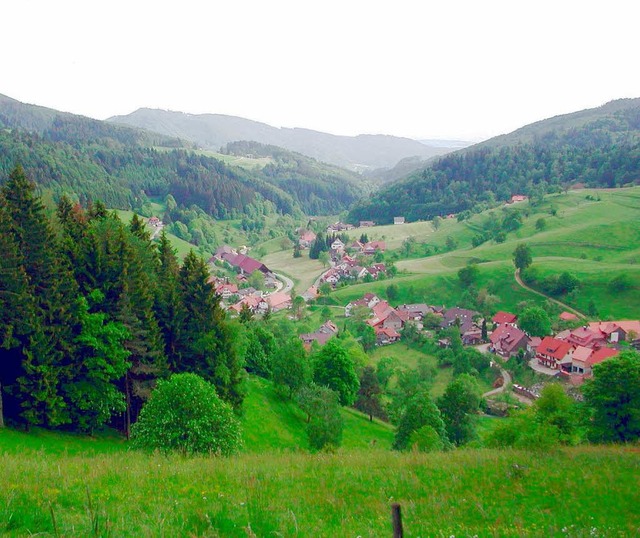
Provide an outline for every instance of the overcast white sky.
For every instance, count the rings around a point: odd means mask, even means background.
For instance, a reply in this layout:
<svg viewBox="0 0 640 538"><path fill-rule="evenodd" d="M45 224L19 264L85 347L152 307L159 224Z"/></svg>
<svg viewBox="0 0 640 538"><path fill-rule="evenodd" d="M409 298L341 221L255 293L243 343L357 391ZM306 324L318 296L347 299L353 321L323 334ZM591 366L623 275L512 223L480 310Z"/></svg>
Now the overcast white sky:
<svg viewBox="0 0 640 538"><path fill-rule="evenodd" d="M507 132L537 120L600 105L621 97L640 97L639 45L640 3L633 1L461 0L419 1L293 0L162 1L132 0L7 0L0 9L0 92L18 100L101 119L147 107L198 113L219 113L241 116L278 126L303 127L339 134L379 133L422 138L481 139Z"/></svg>

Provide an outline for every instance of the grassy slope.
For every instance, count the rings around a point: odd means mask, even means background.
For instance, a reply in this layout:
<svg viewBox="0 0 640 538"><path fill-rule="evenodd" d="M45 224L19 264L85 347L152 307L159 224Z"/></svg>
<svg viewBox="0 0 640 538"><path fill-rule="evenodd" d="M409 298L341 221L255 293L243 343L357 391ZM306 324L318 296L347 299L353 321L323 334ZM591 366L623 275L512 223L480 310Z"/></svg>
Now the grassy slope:
<svg viewBox="0 0 640 538"><path fill-rule="evenodd" d="M399 454L377 449L341 451L336 454L267 453L247 454L227 459L168 457L138 453L62 454L45 450L0 450L3 486L0 490L0 532L4 535L84 536L91 535L137 536L362 536L373 537L390 535L389 504L401 503L406 536L633 536L640 525L638 477L640 462L636 448L579 447L546 454L506 450L465 450L436 454ZM6 437L0 436L1 447Z"/></svg>
<svg viewBox="0 0 640 538"><path fill-rule="evenodd" d="M305 416L293 402L282 398L274 389L270 382L260 378L250 377L248 385L249 391L243 407L243 436L246 452L262 452L272 450L305 450L309 448L305 431ZM355 410L343 409L344 429L342 447L347 448L365 447L374 440L377 447L390 449L393 438L393 426L377 421L369 422L368 418Z"/></svg>
<svg viewBox="0 0 640 538"><path fill-rule="evenodd" d="M470 221L460 222L446 219L438 231L429 230L428 223L416 223L416 230L409 229L410 225L377 227L366 229L370 238L380 239L379 231L398 230L393 240L401 242L401 230L413 230L418 244L412 257L397 262L400 273L394 281L400 288L400 302L422 300L434 304L456 305L464 292L457 280L457 270L473 259L480 262L479 288L494 282L497 286L500 300L496 308L514 309L518 303L525 300L540 304L542 299L517 286L513 278L512 253L518 243L525 242L531 246L535 264L543 275L565 271L573 272L583 284L580 290L571 297L560 299L585 312L590 300L594 300L602 317L640 318L640 290L638 286L619 294L611 294L607 288L608 282L615 276L626 273L632 281L640 282L640 187L607 191L583 190L548 197L542 206L534 208L524 204L519 207L531 211L519 231L507 235L507 240L501 244L490 242L472 249L469 241L487 218L500 218L502 209L474 216ZM340 305L368 291L383 293L390 282L384 281L339 289L333 296ZM426 258L417 256L425 249L419 243L442 246L449 235L461 245L458 250ZM534 224L541 217L548 223L544 231L537 231ZM602 201L588 201L587 196L600 197ZM558 212L556 216L549 215L552 208Z"/></svg>

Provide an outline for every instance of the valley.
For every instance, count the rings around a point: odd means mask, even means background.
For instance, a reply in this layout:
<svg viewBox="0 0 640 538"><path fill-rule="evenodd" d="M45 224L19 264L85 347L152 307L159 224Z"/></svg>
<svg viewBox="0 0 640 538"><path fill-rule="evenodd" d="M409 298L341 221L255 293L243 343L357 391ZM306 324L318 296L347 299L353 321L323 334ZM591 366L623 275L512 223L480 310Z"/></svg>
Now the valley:
<svg viewBox="0 0 640 538"><path fill-rule="evenodd" d="M335 137L302 129L281 129L221 115L200 116L143 109L105 123L0 97L0 407L0 533L8 535L81 536L388 536L391 503L401 503L407 536L627 536L636 531L640 389L640 177L636 99L529 125L515 133L450 153L407 139L379 136ZM170 399L165 409L152 407L165 393Z"/></svg>

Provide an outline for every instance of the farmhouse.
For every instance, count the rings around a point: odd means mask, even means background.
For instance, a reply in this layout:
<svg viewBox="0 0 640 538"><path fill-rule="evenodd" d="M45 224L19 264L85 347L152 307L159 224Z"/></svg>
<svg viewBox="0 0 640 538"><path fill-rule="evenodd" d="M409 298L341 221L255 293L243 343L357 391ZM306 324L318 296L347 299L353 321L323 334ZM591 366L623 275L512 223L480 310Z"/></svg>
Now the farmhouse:
<svg viewBox="0 0 640 538"><path fill-rule="evenodd" d="M327 320L315 333L306 333L299 336L306 348L309 349L314 341L323 346L329 339L338 334L338 327L331 320Z"/></svg>
<svg viewBox="0 0 640 538"><path fill-rule="evenodd" d="M574 346L567 342L551 337L545 337L537 348L536 351L536 357L539 363L552 369L560 369L562 364L570 364L571 362Z"/></svg>
<svg viewBox="0 0 640 538"><path fill-rule="evenodd" d="M316 238L316 234L309 230L301 230L299 238L299 246L302 248L309 248L313 242Z"/></svg>
<svg viewBox="0 0 640 538"><path fill-rule="evenodd" d="M461 308L456 307L446 310L443 314L443 320L441 323L441 328L447 328L459 323L460 330L461 334L471 330L476 327L473 321L474 318L480 315L478 312Z"/></svg>
<svg viewBox="0 0 640 538"><path fill-rule="evenodd" d="M515 326L517 319L517 315L508 312L500 311L493 316L492 321L494 324L499 325L509 324L510 325Z"/></svg>
<svg viewBox="0 0 640 538"><path fill-rule="evenodd" d="M394 225L398 225L405 224L405 217L403 216L397 216L399 217L394 217Z"/></svg>
<svg viewBox="0 0 640 538"><path fill-rule="evenodd" d="M529 337L523 331L512 325L508 324L504 324L497 327L490 336L490 340L494 351L498 354L507 358L517 354L520 349L526 350L529 342Z"/></svg>
<svg viewBox="0 0 640 538"><path fill-rule="evenodd" d="M291 307L292 301L291 296L284 292L275 292L265 297L266 302L268 306L272 312L276 312L280 310L286 309Z"/></svg>
<svg viewBox="0 0 640 538"><path fill-rule="evenodd" d="M375 222L373 221L360 221L359 226L362 227L371 227L375 226Z"/></svg>
<svg viewBox="0 0 640 538"><path fill-rule="evenodd" d="M399 341L401 336L395 329L391 328L379 327L375 327L376 345L387 345Z"/></svg>

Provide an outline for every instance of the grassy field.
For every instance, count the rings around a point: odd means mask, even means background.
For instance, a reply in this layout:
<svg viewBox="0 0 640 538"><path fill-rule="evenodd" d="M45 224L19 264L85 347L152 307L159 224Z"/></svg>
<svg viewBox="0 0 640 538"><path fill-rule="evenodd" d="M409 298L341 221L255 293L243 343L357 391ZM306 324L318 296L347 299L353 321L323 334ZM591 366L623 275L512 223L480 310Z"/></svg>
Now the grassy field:
<svg viewBox="0 0 640 538"><path fill-rule="evenodd" d="M325 269L321 262L309 258L306 251L301 258L293 258L291 250L283 251L279 250L263 257L261 260L266 266L275 271L283 274L291 278L294 282L296 292L301 294L308 289Z"/></svg>
<svg viewBox="0 0 640 538"><path fill-rule="evenodd" d="M250 377L248 394L243 406L244 413L242 419L244 447L246 452L261 452L275 450L303 450L308 451L309 447L305 430L305 422L306 416L293 402L283 398L276 392L270 382L256 377ZM394 429L391 425L375 420L371 423L366 416L352 409L343 408L344 431L342 444L343 448L365 448L371 443L381 448L390 449L393 439Z"/></svg>
<svg viewBox="0 0 640 538"><path fill-rule="evenodd" d="M371 238L393 233L393 245L412 235L416 240L413 253L406 259L403 254L396 264L401 273L393 280L400 287L400 302L420 301L451 306L458 304L464 292L457 279L457 270L472 261L478 264L479 274L478 288L487 287L499 298L495 308L513 310L522 300L541 305L543 299L519 287L513 277L512 253L519 243L526 242L531 248L535 267L545 276L568 271L578 277L582 284L579 290L568 297L558 297L561 301L583 312L587 310L590 301L594 301L602 318L640 319L640 240L640 187L612 190L583 190L548 196L543 204L537 207L521 204L519 209L528 212L519 231L509 233L503 243L488 242L475 248L471 248L471 239L486 220L501 218L502 209L497 209L474 216L468 221L459 222L446 218L437 232L428 223L378 227L365 229ZM390 280L341 288L332 295L339 305L370 291L383 294ZM459 244L458 250L427 257L420 257L425 245L442 247L448 235ZM611 293L607 285L614 277L625 274L634 284L622 293ZM542 231L536 229L536 223L542 217L547 225Z"/></svg>
<svg viewBox="0 0 640 538"><path fill-rule="evenodd" d="M458 536L532 537L543 536L636 536L640 525L640 491L637 487L640 459L637 447L585 447L555 450L550 454L505 450L463 450L432 454L400 454L374 448L313 455L291 452L246 454L226 459L150 455L131 451L65 453L54 447L55 439L43 450L16 449L3 433L0 437L0 464L2 468L0 495L0 533L6 536L209 536L214 537L281 536L312 537L335 536L390 537L390 503L398 502L402 506L405 536Z"/></svg>

